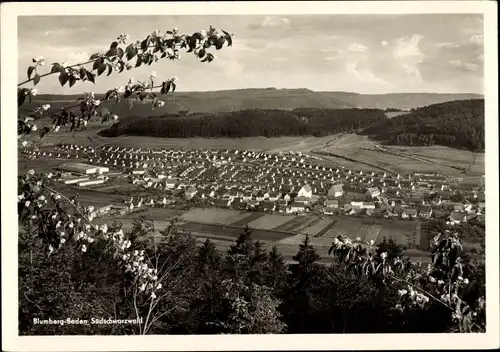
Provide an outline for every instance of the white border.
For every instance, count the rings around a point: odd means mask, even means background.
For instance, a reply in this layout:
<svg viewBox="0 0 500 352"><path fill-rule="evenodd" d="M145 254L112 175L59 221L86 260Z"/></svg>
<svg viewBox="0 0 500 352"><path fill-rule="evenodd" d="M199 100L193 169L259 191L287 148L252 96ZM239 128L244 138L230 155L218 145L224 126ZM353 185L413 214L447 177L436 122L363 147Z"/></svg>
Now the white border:
<svg viewBox="0 0 500 352"><path fill-rule="evenodd" d="M70 351L85 350L89 351L108 350L124 351L129 350L244 350L371 349L486 349L499 347L499 270L498 251L499 247L498 206L498 88L497 7L496 2L472 1L376 1L372 2L247 2L222 2L152 3L148 2L120 3L2 3L1 8L1 135L2 245L2 349L9 351ZM487 332L483 334L418 334L326 335L193 336L163 336L133 337L129 336L107 337L17 337L17 259L16 220L15 193L17 163L16 154L16 92L15 85L17 81L17 15L186 15L190 14L219 15L260 15L325 14L339 14L484 13L486 137L487 240Z"/></svg>

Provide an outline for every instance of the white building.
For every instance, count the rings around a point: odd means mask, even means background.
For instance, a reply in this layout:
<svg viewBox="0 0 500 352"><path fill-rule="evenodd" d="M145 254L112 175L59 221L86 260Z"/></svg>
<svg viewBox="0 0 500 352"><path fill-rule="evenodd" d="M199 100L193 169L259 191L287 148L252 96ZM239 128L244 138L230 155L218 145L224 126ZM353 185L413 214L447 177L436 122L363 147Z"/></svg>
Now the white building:
<svg viewBox="0 0 500 352"><path fill-rule="evenodd" d="M91 178L87 177L81 177L79 178L73 178L64 180L64 184L76 184L82 182L87 181Z"/></svg>
<svg viewBox="0 0 500 352"><path fill-rule="evenodd" d="M380 190L376 187L372 187L374 188L368 188L367 192L366 190L366 195L373 198L374 197L376 197L380 195Z"/></svg>
<svg viewBox="0 0 500 352"><path fill-rule="evenodd" d="M312 197L312 190L310 185L308 184L306 184L300 189L297 196L299 197L303 197L310 198Z"/></svg>
<svg viewBox="0 0 500 352"><path fill-rule="evenodd" d="M90 180L84 181L78 183L78 186L81 187L89 186L92 185L103 184L107 181L104 179L94 179Z"/></svg>
<svg viewBox="0 0 500 352"><path fill-rule="evenodd" d="M59 167L62 171L72 172L76 173L85 174L93 174L98 173L98 171L99 167L97 166L87 164L79 163L67 163L69 164L64 164Z"/></svg>

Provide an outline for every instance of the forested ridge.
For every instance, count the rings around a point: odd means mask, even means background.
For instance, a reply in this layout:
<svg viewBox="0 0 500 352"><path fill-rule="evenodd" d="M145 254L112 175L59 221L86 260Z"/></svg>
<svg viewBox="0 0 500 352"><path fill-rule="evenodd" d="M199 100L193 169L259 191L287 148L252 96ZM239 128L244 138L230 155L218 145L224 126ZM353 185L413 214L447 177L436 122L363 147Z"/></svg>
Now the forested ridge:
<svg viewBox="0 0 500 352"><path fill-rule="evenodd" d="M458 148L462 148L475 151L480 151L484 149L484 120L485 116L483 99L453 101L432 105L412 110L409 114L402 115L382 121L366 128L361 134L367 134L376 139L392 145L421 146L441 145Z"/></svg>
<svg viewBox="0 0 500 352"><path fill-rule="evenodd" d="M291 111L279 110L245 110L226 113L210 114L203 113L181 117L166 116L162 117L145 117L130 118L122 121L101 132L102 136L113 137L125 134L130 135L177 138L200 137L244 137L263 136L268 137L291 136L302 136L306 135L321 136L362 128L375 123L381 123L387 119L383 110L375 109L296 109Z"/></svg>

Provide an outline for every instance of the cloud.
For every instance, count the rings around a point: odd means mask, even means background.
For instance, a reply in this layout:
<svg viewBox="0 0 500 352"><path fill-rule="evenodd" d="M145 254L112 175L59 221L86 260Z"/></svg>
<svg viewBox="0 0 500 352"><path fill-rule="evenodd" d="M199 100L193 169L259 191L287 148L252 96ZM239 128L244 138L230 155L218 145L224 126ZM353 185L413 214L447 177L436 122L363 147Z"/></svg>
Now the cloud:
<svg viewBox="0 0 500 352"><path fill-rule="evenodd" d="M423 36L415 34L410 37L408 36L397 39L395 45L393 52L393 57L396 65L400 67L404 73L413 78L415 82L422 82L422 78L420 73L419 66L422 63L426 56L420 50L419 44Z"/></svg>
<svg viewBox="0 0 500 352"><path fill-rule="evenodd" d="M382 85L387 85L390 83L377 76L371 71L366 69L358 69L358 63L354 61L354 62L351 61L346 64L346 69L349 73L357 78L360 82L364 83Z"/></svg>
<svg viewBox="0 0 500 352"><path fill-rule="evenodd" d="M381 42L381 46L384 47L388 46L388 42L384 40Z"/></svg>
<svg viewBox="0 0 500 352"><path fill-rule="evenodd" d="M476 35L472 35L469 40L473 43L475 44L482 45L484 39L482 34L474 34Z"/></svg>
<svg viewBox="0 0 500 352"><path fill-rule="evenodd" d="M460 60L451 60L453 61L449 61L449 64L454 67L457 68L468 71L477 71L479 67L479 65L475 63L467 62L465 62L465 63Z"/></svg>
<svg viewBox="0 0 500 352"><path fill-rule="evenodd" d="M439 43L435 44L439 47L444 48L459 48L460 46L460 45L453 43L447 42L443 42L445 43Z"/></svg>
<svg viewBox="0 0 500 352"><path fill-rule="evenodd" d="M368 50L368 46L367 48L366 46L361 44L354 43L350 45L349 46L347 49L348 51L355 52L362 52Z"/></svg>
<svg viewBox="0 0 500 352"><path fill-rule="evenodd" d="M266 16L263 21L261 25L261 27L265 28L269 28L285 26L286 27L290 25L290 21L288 18L282 17L270 16Z"/></svg>

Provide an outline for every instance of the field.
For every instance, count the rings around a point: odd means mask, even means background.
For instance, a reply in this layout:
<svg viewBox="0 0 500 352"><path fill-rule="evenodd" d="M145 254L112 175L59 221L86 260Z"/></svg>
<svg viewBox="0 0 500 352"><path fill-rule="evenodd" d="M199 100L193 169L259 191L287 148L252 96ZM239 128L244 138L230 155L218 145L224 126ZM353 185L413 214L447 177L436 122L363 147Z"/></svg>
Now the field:
<svg viewBox="0 0 500 352"><path fill-rule="evenodd" d="M389 151L399 152L405 155L396 155L377 148L377 143L371 140L366 136L362 136L354 134L344 134L324 145L319 151L334 153L340 155L362 162L367 164L358 164L358 169L371 170L369 164L375 167L380 167L396 173L404 174L417 171L422 172L428 172L432 173L437 172L446 175L459 177L464 176L461 172L453 167L462 167L468 169L472 163L474 154L469 151L455 149L441 146L419 147L398 147L394 146L383 147ZM474 164L471 168L471 174L465 176L479 176L485 172L484 154L478 153ZM338 157L326 156L331 161L348 167L357 164Z"/></svg>
<svg viewBox="0 0 500 352"><path fill-rule="evenodd" d="M194 222L227 225L239 220L247 215L238 211L226 209L208 208L197 208L189 211L185 213L181 217L183 221L190 222Z"/></svg>
<svg viewBox="0 0 500 352"><path fill-rule="evenodd" d="M269 214L261 217L247 224L251 228L267 229L270 230L275 228L281 225L289 220L290 218L289 216L275 215L269 215Z"/></svg>

